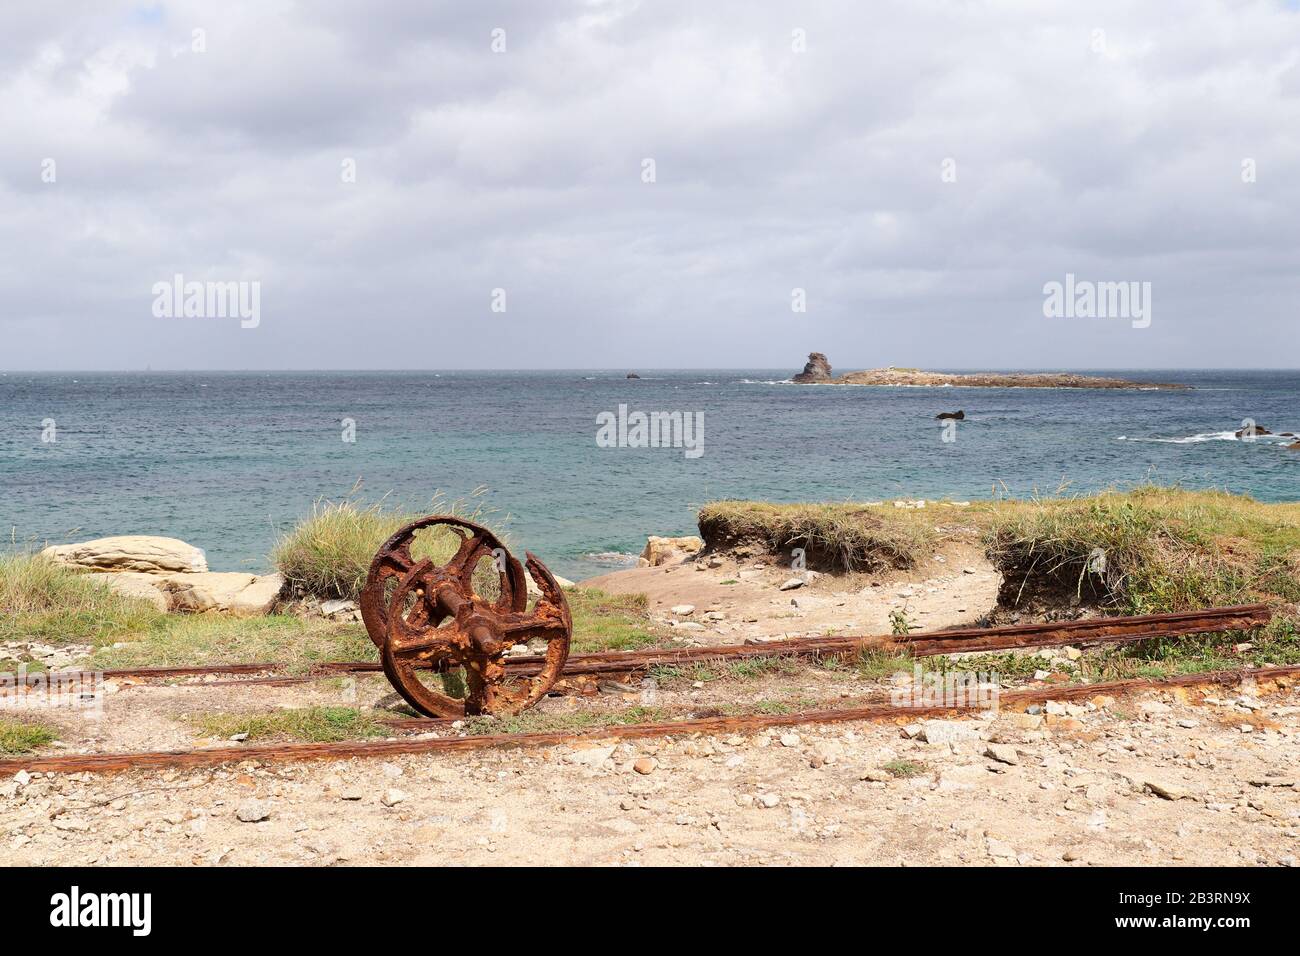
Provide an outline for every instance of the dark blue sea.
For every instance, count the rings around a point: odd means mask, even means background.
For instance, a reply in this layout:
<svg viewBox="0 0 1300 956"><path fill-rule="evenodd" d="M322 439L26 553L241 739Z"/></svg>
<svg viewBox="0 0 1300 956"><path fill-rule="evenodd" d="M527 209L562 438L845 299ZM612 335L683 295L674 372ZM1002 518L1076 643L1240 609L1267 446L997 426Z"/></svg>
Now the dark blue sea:
<svg viewBox="0 0 1300 956"><path fill-rule="evenodd" d="M128 533L173 535L204 548L214 570L265 570L272 542L320 498L344 498L361 482L361 495L419 508L438 490L455 499L485 485L481 502L507 520L512 545L534 550L559 574L578 579L623 565L642 548L646 533L691 533L697 506L718 498L756 498L782 501L1054 495L1151 481L1244 492L1264 500L1300 500L1300 454L1274 439L1236 440L1232 434L1248 418L1275 432L1300 430L1300 371L1109 371L1101 374L1195 385L1186 391L794 386L785 370L646 371L635 381L616 371L169 373L0 373L0 526L19 546ZM627 411L703 413L703 454L689 458L682 448L598 447L597 415ZM959 409L967 414L948 443L935 414ZM355 421L355 442L343 442L343 419Z"/></svg>

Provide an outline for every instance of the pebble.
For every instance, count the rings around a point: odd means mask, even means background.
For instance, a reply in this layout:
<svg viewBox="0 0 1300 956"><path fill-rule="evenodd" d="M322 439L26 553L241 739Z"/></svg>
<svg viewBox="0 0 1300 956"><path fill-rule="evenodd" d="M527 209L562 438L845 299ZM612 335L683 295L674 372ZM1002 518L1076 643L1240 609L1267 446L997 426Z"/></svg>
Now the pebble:
<svg viewBox="0 0 1300 956"><path fill-rule="evenodd" d="M804 581L799 578L790 578L780 585L779 590L784 591L797 589L803 587Z"/></svg>
<svg viewBox="0 0 1300 956"><path fill-rule="evenodd" d="M990 744L985 751L985 756L989 757L1001 763L1012 765L1016 765L1020 762L1015 746L996 744Z"/></svg>
<svg viewBox="0 0 1300 956"><path fill-rule="evenodd" d="M779 795L772 793L764 793L758 799L759 803L766 808L775 808L782 801Z"/></svg>
<svg viewBox="0 0 1300 956"><path fill-rule="evenodd" d="M678 616L688 616L694 613L695 609L695 605L685 604L673 606L670 609L671 613Z"/></svg>
<svg viewBox="0 0 1300 956"><path fill-rule="evenodd" d="M788 733L781 735L780 742L783 747L793 747L798 746L801 740L800 736L795 733Z"/></svg>
<svg viewBox="0 0 1300 956"><path fill-rule="evenodd" d="M399 789L395 788L390 788L381 796L381 803L387 807L392 807L408 799L408 795Z"/></svg>
<svg viewBox="0 0 1300 956"><path fill-rule="evenodd" d="M249 798L242 801L236 808L236 817L240 822L251 823L263 821L269 818L272 810L271 801L254 798Z"/></svg>
<svg viewBox="0 0 1300 956"><path fill-rule="evenodd" d="M636 760L632 765L635 772L642 775L649 775L658 767L657 762L654 758L648 757L643 757Z"/></svg>

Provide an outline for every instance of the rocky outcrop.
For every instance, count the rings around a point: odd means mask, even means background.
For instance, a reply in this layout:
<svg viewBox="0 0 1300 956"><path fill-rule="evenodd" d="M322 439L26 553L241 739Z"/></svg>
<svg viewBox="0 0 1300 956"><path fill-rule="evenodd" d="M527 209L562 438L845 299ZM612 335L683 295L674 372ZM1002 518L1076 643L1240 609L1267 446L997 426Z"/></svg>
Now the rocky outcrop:
<svg viewBox="0 0 1300 956"><path fill-rule="evenodd" d="M1298 441L1293 443L1286 446L1289 450L1293 450L1300 451L1300 441Z"/></svg>
<svg viewBox="0 0 1300 956"><path fill-rule="evenodd" d="M138 572L150 574L182 572L196 573L209 571L203 550L174 538L138 535L101 538L77 544L52 546L44 549L40 554L61 563L89 569L119 572Z"/></svg>
<svg viewBox="0 0 1300 956"><path fill-rule="evenodd" d="M1235 432L1235 437L1239 439L1246 438L1251 438L1263 436L1271 436L1272 432L1262 426L1256 424L1251 427L1240 429Z"/></svg>
<svg viewBox="0 0 1300 956"><path fill-rule="evenodd" d="M87 570L91 578L126 596L147 600L164 612L198 613L212 611L240 615L259 615L271 611L284 584L279 574L259 575L241 572L210 572L203 551L178 539L152 536L115 536L75 544L47 547L41 554L60 563Z"/></svg>
<svg viewBox="0 0 1300 956"><path fill-rule="evenodd" d="M184 613L198 613L214 611L240 615L259 615L269 612L280 591L283 582L279 574L260 576L238 572L206 572L193 574L170 575L162 579L157 586L167 599L169 611Z"/></svg>
<svg viewBox="0 0 1300 956"><path fill-rule="evenodd" d="M810 354L803 372L792 377L794 383L825 383L859 385L896 386L1031 388L1183 389L1190 387L1180 384L1141 382L1064 372L1054 373L955 373L931 372L913 368L890 367L846 373L834 378L826 354L815 352Z"/></svg>
<svg viewBox="0 0 1300 956"><path fill-rule="evenodd" d="M831 382L832 378L832 370L826 355L819 352L811 352L802 372L793 376L791 381L802 384Z"/></svg>
<svg viewBox="0 0 1300 956"><path fill-rule="evenodd" d="M698 536L667 537L652 535L647 537L647 543L637 563L643 567L655 567L670 563L680 562L694 555L704 548L704 540Z"/></svg>
<svg viewBox="0 0 1300 956"><path fill-rule="evenodd" d="M630 380L635 379L639 379L642 377L634 372L630 372L626 374L626 378Z"/></svg>
<svg viewBox="0 0 1300 956"><path fill-rule="evenodd" d="M942 412L934 417L938 420L956 420L961 421L965 419L964 410L959 410L955 412Z"/></svg>

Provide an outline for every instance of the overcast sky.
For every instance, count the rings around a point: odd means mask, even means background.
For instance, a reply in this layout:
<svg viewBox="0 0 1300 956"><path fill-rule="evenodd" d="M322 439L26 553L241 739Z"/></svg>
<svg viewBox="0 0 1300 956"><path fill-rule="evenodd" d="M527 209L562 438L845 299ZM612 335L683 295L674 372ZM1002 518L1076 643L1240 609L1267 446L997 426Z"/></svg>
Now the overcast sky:
<svg viewBox="0 0 1300 956"><path fill-rule="evenodd" d="M55 3L5 4L0 28L0 369L555 368L800 367L808 350L826 351L837 371L891 364L930 367L1296 367L1300 297L1300 13L1295 2L1041 2L655 0L388 2ZM1045 282L1078 280L1151 282L1151 322L1043 316ZM179 273L188 281L260 282L260 319L156 317L153 286ZM792 289L805 289L807 312L792 312ZM505 289L505 312L492 311L495 289Z"/></svg>

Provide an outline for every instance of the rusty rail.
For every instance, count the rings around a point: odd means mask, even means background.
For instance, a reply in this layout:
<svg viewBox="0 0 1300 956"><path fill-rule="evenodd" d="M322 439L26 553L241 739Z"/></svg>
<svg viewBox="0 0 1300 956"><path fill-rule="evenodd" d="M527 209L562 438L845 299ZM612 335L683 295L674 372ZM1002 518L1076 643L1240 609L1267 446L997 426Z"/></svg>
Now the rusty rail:
<svg viewBox="0 0 1300 956"><path fill-rule="evenodd" d="M331 743L299 743L211 748L195 750L48 756L0 760L0 777L18 772L108 772L148 768L214 766L235 761L256 760L292 761L450 752L502 747L546 746L592 740L629 739L690 734L750 731L803 724L885 720L910 720L937 715L959 715L979 711L978 707L931 706L913 707L877 704L853 708L812 710L787 715L759 714L707 717L657 723L605 726L579 731L413 738ZM999 705L1027 706L1048 701L1076 700L1097 695L1121 696L1147 690L1236 683L1249 676L1268 681L1300 677L1300 665L1185 674L1163 679L1136 679L1089 684L1032 688L1001 693Z"/></svg>
<svg viewBox="0 0 1300 956"><path fill-rule="evenodd" d="M752 645L722 645L623 652L601 652L569 655L563 676L627 674L657 666L704 661L780 656L813 657L850 657L867 650L924 656L963 652L993 652L1020 648L1125 643L1157 638L1257 628L1269 623L1273 612L1267 604L1249 604L1198 611L979 628L967 628L912 633L906 636L879 635L803 638ZM223 674L273 674L284 667L277 662L149 667L104 670L105 679L121 677L161 678ZM229 683L292 683L348 673L381 672L382 666L377 662L325 662L313 666L309 676L270 676ZM545 659L539 655L522 655L505 659L506 671L513 676L529 676L539 671ZM70 671L61 675L74 678L79 672Z"/></svg>

